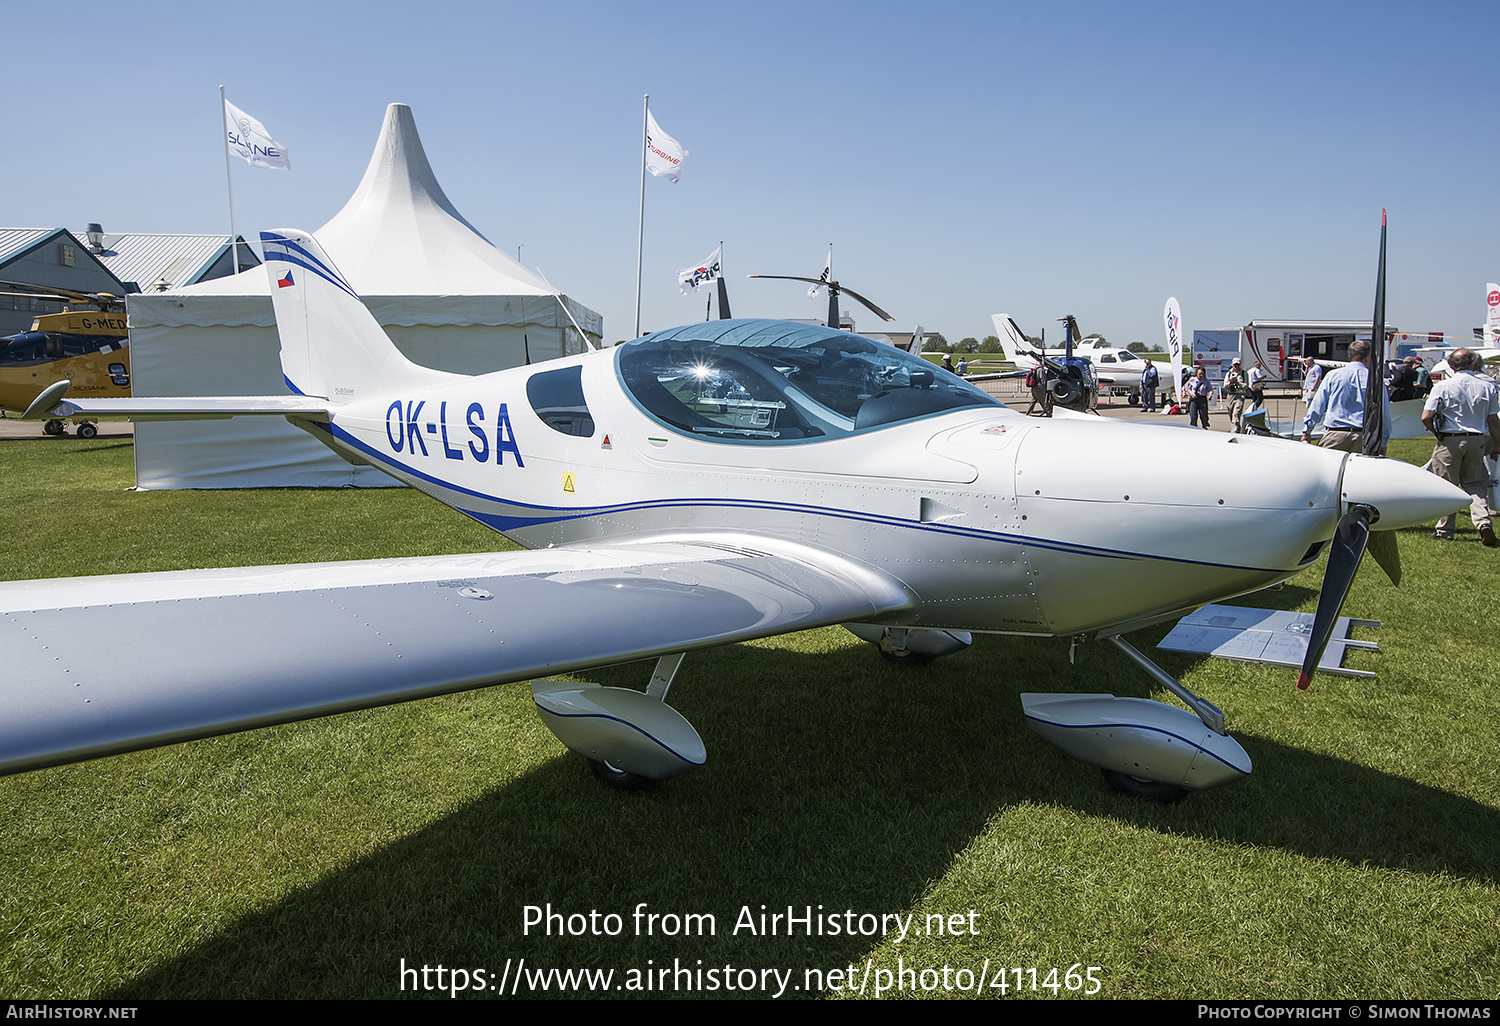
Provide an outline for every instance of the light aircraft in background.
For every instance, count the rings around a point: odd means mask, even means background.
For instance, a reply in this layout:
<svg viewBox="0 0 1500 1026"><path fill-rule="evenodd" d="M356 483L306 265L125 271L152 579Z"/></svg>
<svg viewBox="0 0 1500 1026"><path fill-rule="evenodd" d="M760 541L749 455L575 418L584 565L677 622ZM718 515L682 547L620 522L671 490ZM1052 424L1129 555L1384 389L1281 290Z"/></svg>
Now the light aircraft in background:
<svg viewBox="0 0 1500 1026"><path fill-rule="evenodd" d="M46 387L64 379L71 381L70 395L80 398L130 396L128 336L123 299L106 294L89 294L0 281L5 290L0 295L65 303L69 306L63 312L37 315L29 331L0 339L0 411L23 413ZM56 418L46 421L42 430L51 436L65 433L65 420ZM98 432L93 423L83 422L77 426L78 437L93 438Z"/></svg>
<svg viewBox="0 0 1500 1026"><path fill-rule="evenodd" d="M284 416L351 460L374 465L521 544L531 551L19 582L1 585L0 771L12 772L287 721L651 657L658 662L645 691L545 680L531 686L542 719L605 780L624 786L670 776L706 761L700 736L665 700L678 666L691 650L843 622L891 658L923 662L968 645L974 632L1105 641L1124 652L1189 707L1110 695L1022 694L1029 724L1126 790L1162 800L1245 776L1251 760L1226 730L1222 712L1159 669L1120 636L1294 576L1332 548L1316 633L1332 626L1369 532L1422 524L1469 502L1464 492L1409 464L1269 440L1091 419L1032 420L916 356L834 328L761 320L716 320L660 332L608 349L469 378L407 362L308 233L262 234L290 396L69 401L66 381L39 398L28 416ZM1130 523L1112 542L1101 528Z"/></svg>
<svg viewBox="0 0 1500 1026"><path fill-rule="evenodd" d="M1004 358L1024 371L1038 366L1042 357L1058 360L1071 356L1090 360L1101 385L1126 390L1131 405L1139 404L1142 374L1151 361L1141 355L1109 344L1103 339L1080 339L1074 342L1070 353L1068 349L1044 349L1029 341L1010 316L1004 313L991 315ZM1070 316L1061 320L1072 321L1070 328L1076 339L1076 322Z"/></svg>

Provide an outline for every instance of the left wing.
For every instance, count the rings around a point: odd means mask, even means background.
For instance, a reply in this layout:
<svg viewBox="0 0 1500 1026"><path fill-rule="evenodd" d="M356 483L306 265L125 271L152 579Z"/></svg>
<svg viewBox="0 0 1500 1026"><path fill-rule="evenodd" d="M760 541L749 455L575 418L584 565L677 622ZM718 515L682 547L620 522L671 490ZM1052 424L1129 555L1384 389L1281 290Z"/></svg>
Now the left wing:
<svg viewBox="0 0 1500 1026"><path fill-rule="evenodd" d="M223 733L843 622L888 619L915 604L912 595L896 581L862 564L796 545L748 537L714 535L578 548L0 583L0 651L5 652L5 682L0 685L0 773L16 772Z"/></svg>

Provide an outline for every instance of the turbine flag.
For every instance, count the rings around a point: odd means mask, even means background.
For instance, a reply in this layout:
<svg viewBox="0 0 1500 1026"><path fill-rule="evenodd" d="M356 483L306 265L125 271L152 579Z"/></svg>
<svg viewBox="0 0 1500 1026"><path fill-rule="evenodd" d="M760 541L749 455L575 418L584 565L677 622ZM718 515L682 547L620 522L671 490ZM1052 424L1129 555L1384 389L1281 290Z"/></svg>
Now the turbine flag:
<svg viewBox="0 0 1500 1026"><path fill-rule="evenodd" d="M660 129L648 108L646 113L647 121L647 130L645 150L645 168L654 176L663 177L674 183L680 180L682 163L689 154L676 140Z"/></svg>

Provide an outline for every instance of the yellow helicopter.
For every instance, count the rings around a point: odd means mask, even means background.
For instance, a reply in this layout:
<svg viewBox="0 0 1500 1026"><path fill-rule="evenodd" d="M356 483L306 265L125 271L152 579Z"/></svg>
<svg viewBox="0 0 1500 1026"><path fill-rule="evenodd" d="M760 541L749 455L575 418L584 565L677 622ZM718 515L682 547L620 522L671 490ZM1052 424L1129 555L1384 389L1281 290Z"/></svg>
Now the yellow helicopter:
<svg viewBox="0 0 1500 1026"><path fill-rule="evenodd" d="M126 320L124 299L105 293L80 293L2 281L3 295L66 303L64 312L37 315L29 331L0 339L0 411L23 412L46 387L65 378L73 383L68 393L96 398L127 397L131 394ZM49 435L65 434L65 420L55 419L44 422L43 432ZM80 438L93 438L98 432L94 422L81 421L75 431Z"/></svg>

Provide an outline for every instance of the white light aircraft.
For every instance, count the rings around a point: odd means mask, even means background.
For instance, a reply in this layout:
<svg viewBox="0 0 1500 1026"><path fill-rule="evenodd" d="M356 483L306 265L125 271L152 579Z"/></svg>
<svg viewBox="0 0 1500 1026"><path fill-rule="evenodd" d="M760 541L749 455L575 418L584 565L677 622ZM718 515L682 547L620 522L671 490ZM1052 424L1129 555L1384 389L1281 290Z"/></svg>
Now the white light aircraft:
<svg viewBox="0 0 1500 1026"><path fill-rule="evenodd" d="M1331 627L1374 522L1382 531L1422 523L1467 504L1464 492L1406 463L1240 436L1087 419L1031 420L917 357L842 331L785 322L722 319L656 333L614 348L474 377L422 369L402 357L310 234L288 231L262 234L290 396L67 401L65 381L38 398L28 417L282 415L351 460L370 463L529 548L523 552L33 581L1 584L0 772L13 772L260 726L643 658L658 659L646 691L539 680L532 689L543 720L604 779L623 786L669 776L705 762L703 741L664 698L686 651L841 622L894 658L925 661L968 644L971 631L1109 641L1191 708L1109 695L1022 695L1030 725L1131 792L1164 799L1245 776L1252 767L1218 710L1156 667L1119 635L1297 575L1333 543L1318 624Z"/></svg>
<svg viewBox="0 0 1500 1026"><path fill-rule="evenodd" d="M1081 340L1074 343L1071 355L1089 359L1094 365L1097 377L1102 385L1128 389L1131 404L1139 402L1142 373L1150 363L1146 358L1129 350L1116 347L1098 338ZM1027 339L1008 314L993 314L992 318L1002 350L1002 357L1022 370L1029 370L1039 365L1039 354L1059 360L1069 354L1066 349L1041 349Z"/></svg>

